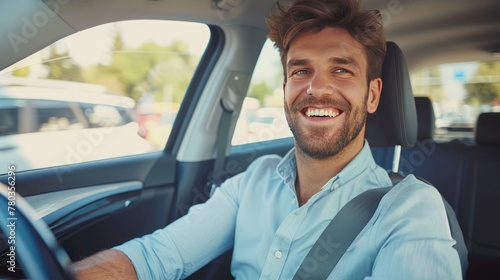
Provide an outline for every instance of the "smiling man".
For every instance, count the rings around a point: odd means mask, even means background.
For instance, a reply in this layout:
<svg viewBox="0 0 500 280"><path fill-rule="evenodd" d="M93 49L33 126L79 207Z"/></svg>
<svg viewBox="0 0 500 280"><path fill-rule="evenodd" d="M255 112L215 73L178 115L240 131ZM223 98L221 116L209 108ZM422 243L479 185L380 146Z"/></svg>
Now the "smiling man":
<svg viewBox="0 0 500 280"><path fill-rule="evenodd" d="M382 83L380 78L375 78L367 82L367 70L368 64L363 46L352 37L345 29L334 27L327 27L316 33L307 33L296 38L290 45L285 66L286 72L285 82L283 86L285 94L285 111L288 123L295 139L296 147L295 154L297 162L298 179L295 186L298 194L300 205L304 204L315 193L331 178L340 172L364 146L364 133L367 113L372 113L377 109ZM323 168L326 172L317 172Z"/></svg>
<svg viewBox="0 0 500 280"><path fill-rule="evenodd" d="M359 11L356 0L299 0L288 10L280 9L269 16L270 36L280 51L284 72L284 103L287 119L295 139L295 147L285 157L265 156L258 159L244 172L226 181L206 203L193 206L188 214L165 228L79 262L74 267L79 279L178 279L186 277L233 246L231 271L236 279L292 279L312 246L332 219L345 204L366 190L390 186L391 181L386 171L375 164L368 142L364 138L367 114L376 112L382 87L380 74L385 51L385 41L380 14L374 11ZM334 279L461 279L460 262L449 230L443 201L437 190L409 176L384 196L373 217L357 237L332 271L329 278Z"/></svg>

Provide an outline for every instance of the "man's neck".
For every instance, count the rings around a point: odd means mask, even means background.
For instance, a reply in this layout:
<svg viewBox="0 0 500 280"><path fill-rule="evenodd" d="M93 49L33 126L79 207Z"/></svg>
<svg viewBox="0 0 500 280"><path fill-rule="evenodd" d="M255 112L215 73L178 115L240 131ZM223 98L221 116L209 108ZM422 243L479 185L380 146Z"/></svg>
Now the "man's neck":
<svg viewBox="0 0 500 280"><path fill-rule="evenodd" d="M337 154L327 159L315 159L305 154L298 148L295 149L295 154L297 165L297 176L295 184L299 206L303 205L315 194L320 191L323 186L332 178L338 174L363 148L364 140L360 144L359 141L354 141Z"/></svg>

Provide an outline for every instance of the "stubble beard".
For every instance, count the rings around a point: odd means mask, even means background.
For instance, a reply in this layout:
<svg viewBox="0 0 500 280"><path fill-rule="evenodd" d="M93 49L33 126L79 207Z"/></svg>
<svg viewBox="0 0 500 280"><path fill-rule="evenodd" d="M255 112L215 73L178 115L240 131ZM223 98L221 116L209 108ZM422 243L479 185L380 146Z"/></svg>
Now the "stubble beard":
<svg viewBox="0 0 500 280"><path fill-rule="evenodd" d="M367 117L367 108L366 102L369 94L365 94L365 99L362 106L354 109L345 101L329 98L323 98L319 99L313 96L309 96L293 104L291 109L285 102L284 106L286 118L295 140L297 148L306 155L314 159L322 160L334 157L352 142L359 134L365 125ZM317 127L310 127L307 129L298 125L298 118L300 118L300 109L312 105L325 105L340 108L343 112L345 121L338 130L325 134L325 128Z"/></svg>

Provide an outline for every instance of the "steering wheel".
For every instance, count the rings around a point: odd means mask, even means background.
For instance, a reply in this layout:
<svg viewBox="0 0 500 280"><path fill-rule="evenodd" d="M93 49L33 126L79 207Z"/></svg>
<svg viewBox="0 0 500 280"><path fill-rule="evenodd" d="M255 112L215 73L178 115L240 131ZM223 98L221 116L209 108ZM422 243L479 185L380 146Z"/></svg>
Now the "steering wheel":
<svg viewBox="0 0 500 280"><path fill-rule="evenodd" d="M0 219L1 229L7 240L8 251L7 256L7 269L12 272L19 268L19 261L21 261L24 272L29 279L52 280L64 280L75 279L70 269L70 260L63 248L58 245L56 240L50 229L38 216L34 209L17 193L13 191L13 187L8 188L5 184L0 183Z"/></svg>

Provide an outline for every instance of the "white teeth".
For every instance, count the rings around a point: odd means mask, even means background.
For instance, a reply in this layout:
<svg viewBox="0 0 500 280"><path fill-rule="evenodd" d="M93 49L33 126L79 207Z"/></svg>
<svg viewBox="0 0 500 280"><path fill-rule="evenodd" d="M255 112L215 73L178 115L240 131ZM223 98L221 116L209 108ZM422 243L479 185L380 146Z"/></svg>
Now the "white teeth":
<svg viewBox="0 0 500 280"><path fill-rule="evenodd" d="M330 110L320 109L312 109L308 108L308 109L306 112L306 116L311 117L311 116L316 117L335 117L339 115L339 113L338 112L331 109Z"/></svg>

